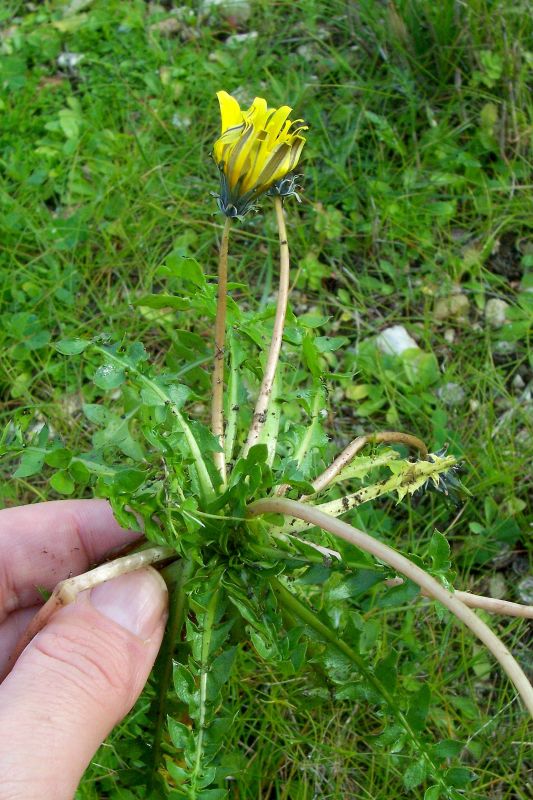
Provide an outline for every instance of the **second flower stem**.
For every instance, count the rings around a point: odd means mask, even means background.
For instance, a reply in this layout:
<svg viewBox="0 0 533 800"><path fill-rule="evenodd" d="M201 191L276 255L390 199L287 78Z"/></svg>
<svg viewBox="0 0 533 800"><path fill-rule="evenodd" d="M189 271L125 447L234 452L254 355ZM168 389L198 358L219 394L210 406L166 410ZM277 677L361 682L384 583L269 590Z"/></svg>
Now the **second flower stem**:
<svg viewBox="0 0 533 800"><path fill-rule="evenodd" d="M224 422L223 407L226 317L227 297L228 248L231 218L226 217L220 246L218 270L218 285L217 308L215 324L215 350L212 385L212 401L211 426L213 434L217 437L222 450L214 453L214 461L224 485L226 481L226 464L224 450Z"/></svg>
<svg viewBox="0 0 533 800"><path fill-rule="evenodd" d="M289 291L289 280L290 264L288 243L282 201L281 197L274 197L274 205L278 228L280 252L280 277L276 312L272 337L262 382L254 411L253 420L244 449L245 456L251 447L258 443L262 429L266 421L268 412L270 399L280 353Z"/></svg>

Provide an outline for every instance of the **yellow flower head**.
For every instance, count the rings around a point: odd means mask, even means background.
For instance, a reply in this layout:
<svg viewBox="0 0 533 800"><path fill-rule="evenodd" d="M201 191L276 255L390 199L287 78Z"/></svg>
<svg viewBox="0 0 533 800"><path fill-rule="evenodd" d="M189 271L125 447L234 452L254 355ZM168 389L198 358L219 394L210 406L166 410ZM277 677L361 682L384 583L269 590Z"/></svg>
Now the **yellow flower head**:
<svg viewBox="0 0 533 800"><path fill-rule="evenodd" d="M221 90L217 93L221 114L221 134L213 147L213 156L221 172L221 192L219 198L219 208L229 217L241 216L251 209L259 196L275 186L284 195L295 194L293 179L283 180L297 165L306 139L300 133L308 128L301 120L290 121L289 116L292 109L286 105L276 109L268 109L265 99L256 97L250 108L244 112L235 98Z"/></svg>

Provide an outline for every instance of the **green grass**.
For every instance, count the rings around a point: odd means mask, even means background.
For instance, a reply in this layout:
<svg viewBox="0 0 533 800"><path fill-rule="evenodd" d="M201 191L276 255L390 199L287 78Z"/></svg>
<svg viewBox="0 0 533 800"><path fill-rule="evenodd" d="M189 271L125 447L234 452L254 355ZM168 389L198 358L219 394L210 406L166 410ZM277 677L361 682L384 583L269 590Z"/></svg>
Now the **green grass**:
<svg viewBox="0 0 533 800"><path fill-rule="evenodd" d="M328 315L322 334L347 336L349 343L329 356L332 373L350 376L330 380L330 434L339 448L357 433L391 426L414 432L438 448L446 442L465 462L464 481L472 494L459 508L433 497L411 505L382 501L353 518L361 527L386 533L404 552L423 552L435 527L449 537L458 571L457 586L487 593L497 572L506 582L506 599L519 600L517 584L527 573L531 548L526 507L533 440L533 412L530 399L533 248L531 244L531 99L526 82L533 60L528 2L399 0L395 2L254 2L247 22L238 24L222 10L200 15L194 2L177 16L162 6L96 0L69 17L59 1L31 6L7 0L0 10L3 55L0 61L0 221L2 245L0 256L0 420L32 426L45 419L72 449L87 446L92 430L80 409L94 391L81 360L62 358L51 345L55 340L107 331L130 340L140 338L160 366L179 370L188 350L209 357L210 320L135 307L137 299L166 285L155 272L172 248L196 257L210 275L216 271L216 239L223 225L210 193L219 187L209 152L219 127L216 91L223 88L250 102L257 93L274 105L287 102L311 125L305 152L303 204L291 208L290 225L294 277L293 310ZM362 703L334 702L312 674L289 677L267 671L251 650L243 649L228 703L241 711L229 750L242 754L235 768L235 797L276 799L417 797L402 786L403 758L373 744L380 718ZM420 603L399 608L360 607L352 606L376 622L380 640L401 650L403 675L426 678L436 698L430 722L435 735L465 742L462 759L478 776L464 794L472 800L526 798L526 726L512 689L465 632ZM149 702L145 697L97 755L78 798L138 798L128 786L128 767L135 763ZM232 280L250 283L234 295L251 307L268 302L277 269L267 248L277 240L272 222L261 215L248 217L233 233ZM377 354L367 340L391 324L404 324L429 356L423 376L414 376L405 360ZM12 464L4 465L0 499L5 505L57 498L45 475L12 479ZM532 670L524 622L499 618L492 622L524 666ZM436 320L434 304L460 289L469 301L465 319ZM493 330L483 314L491 297L509 303L506 325ZM465 392L458 405L447 405L438 392L452 381ZM209 373L199 366L189 373L200 394L208 393ZM66 51L84 55L75 69L58 68L57 58ZM177 33L165 37L155 26L171 17L181 20ZM227 36L250 31L259 36L232 45Z"/></svg>

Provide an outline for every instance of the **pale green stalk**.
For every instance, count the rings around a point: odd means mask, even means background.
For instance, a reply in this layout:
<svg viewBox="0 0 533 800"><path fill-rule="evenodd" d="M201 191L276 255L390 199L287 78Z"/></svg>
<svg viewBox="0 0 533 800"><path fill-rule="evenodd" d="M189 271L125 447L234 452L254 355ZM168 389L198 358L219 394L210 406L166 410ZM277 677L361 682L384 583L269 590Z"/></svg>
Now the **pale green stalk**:
<svg viewBox="0 0 533 800"><path fill-rule="evenodd" d="M194 769L192 781L194 785L201 770L201 762L203 751L203 744L206 715L208 671L208 664L219 594L219 589L216 589L211 596L206 611L203 623L202 640L200 658L199 713L198 723L198 736Z"/></svg>
<svg viewBox="0 0 533 800"><path fill-rule="evenodd" d="M267 458L267 462L271 467L274 460L279 432L280 418L281 415L280 408L277 398L279 394L280 377L278 368L273 380L267 417L260 433L257 444L266 444L268 453Z"/></svg>
<svg viewBox="0 0 533 800"><path fill-rule="evenodd" d="M140 371L134 366L124 361L118 356L106 349L102 347L95 345L95 349L103 354L111 361L117 364L122 368L135 372L141 381L146 386L163 401L163 404L168 407L175 416L179 423L182 429L192 454L198 474L199 481L202 491L206 498L210 498L214 493L214 488L203 455L190 427L186 421L183 415L168 393Z"/></svg>
<svg viewBox="0 0 533 800"><path fill-rule="evenodd" d="M232 461L237 429L238 414L239 410L238 406L239 386L239 365L236 358L236 350L234 337L230 337L230 369L228 383L227 418L227 423L225 435L225 459L227 464Z"/></svg>

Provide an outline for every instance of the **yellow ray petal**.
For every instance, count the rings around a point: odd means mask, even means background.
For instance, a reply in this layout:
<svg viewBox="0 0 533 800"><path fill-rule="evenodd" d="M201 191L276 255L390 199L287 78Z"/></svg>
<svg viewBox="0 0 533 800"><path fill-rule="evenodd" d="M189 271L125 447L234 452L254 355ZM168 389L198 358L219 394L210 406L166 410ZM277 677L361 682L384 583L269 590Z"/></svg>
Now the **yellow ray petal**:
<svg viewBox="0 0 533 800"><path fill-rule="evenodd" d="M224 91L218 91L217 96L220 105L221 121L221 133L223 133L229 129L242 125L244 121L244 117L237 100L226 92Z"/></svg>
<svg viewBox="0 0 533 800"><path fill-rule="evenodd" d="M269 157L268 138L266 131L262 130L255 135L253 146L250 150L245 177L242 186L243 192L251 191L256 185L262 170L267 162Z"/></svg>
<svg viewBox="0 0 533 800"><path fill-rule="evenodd" d="M303 147L306 141L305 137L299 136L295 136L292 144L291 151L291 157L288 171L291 171L295 169L299 161Z"/></svg>
<svg viewBox="0 0 533 800"><path fill-rule="evenodd" d="M229 216L244 214L250 209L257 198L271 188L273 184L283 179L298 163L305 140L301 133L308 128L302 120L290 120L291 107L269 108L264 98L256 97L248 110L242 110L236 100L227 93L222 91L217 93L220 105L223 131L213 147L214 158L223 173L219 203L221 209Z"/></svg>
<svg viewBox="0 0 533 800"><path fill-rule="evenodd" d="M219 167L222 162L227 163L231 151L242 135L243 126L237 126L229 129L218 138L213 147L213 156L215 161Z"/></svg>
<svg viewBox="0 0 533 800"><path fill-rule="evenodd" d="M257 128L263 128L270 112L267 106L266 100L257 96L245 116L247 123L252 124Z"/></svg>
<svg viewBox="0 0 533 800"><path fill-rule="evenodd" d="M241 186L246 177L247 172L249 168L249 156L250 152L254 146L255 134L255 129L251 126L247 126L232 150L227 166L226 173L230 188L235 187L241 180Z"/></svg>
<svg viewBox="0 0 533 800"><path fill-rule="evenodd" d="M289 152L276 170L271 180L271 184L275 183L282 178L288 173L293 171L296 167L298 163L305 141L302 137L298 137L298 140L291 144Z"/></svg>
<svg viewBox="0 0 533 800"><path fill-rule="evenodd" d="M266 125L266 129L269 135L269 145L272 149L277 138L282 138L281 133L283 131L291 125L287 126L287 119L292 110L289 106L283 106L274 111L274 112L270 117Z"/></svg>
<svg viewBox="0 0 533 800"><path fill-rule="evenodd" d="M281 143L270 153L267 161L262 165L262 169L256 180L256 185L260 192L267 191L275 180L287 173L291 149L289 144L285 143Z"/></svg>

